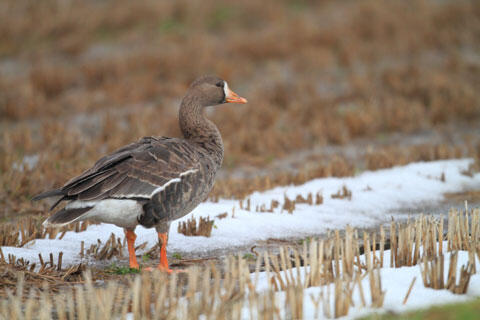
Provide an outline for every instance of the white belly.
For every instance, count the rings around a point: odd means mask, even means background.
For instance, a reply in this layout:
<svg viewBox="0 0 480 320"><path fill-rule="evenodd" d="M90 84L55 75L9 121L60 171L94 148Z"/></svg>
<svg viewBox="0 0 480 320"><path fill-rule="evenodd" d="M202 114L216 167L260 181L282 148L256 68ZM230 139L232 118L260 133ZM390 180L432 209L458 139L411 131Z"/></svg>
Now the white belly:
<svg viewBox="0 0 480 320"><path fill-rule="evenodd" d="M93 206L93 208L83 215L79 220L91 220L99 222L110 223L125 228L134 228L138 223L137 218L143 211L142 205L133 200L105 199L107 200L93 201L74 201L65 206L68 208L77 208Z"/></svg>

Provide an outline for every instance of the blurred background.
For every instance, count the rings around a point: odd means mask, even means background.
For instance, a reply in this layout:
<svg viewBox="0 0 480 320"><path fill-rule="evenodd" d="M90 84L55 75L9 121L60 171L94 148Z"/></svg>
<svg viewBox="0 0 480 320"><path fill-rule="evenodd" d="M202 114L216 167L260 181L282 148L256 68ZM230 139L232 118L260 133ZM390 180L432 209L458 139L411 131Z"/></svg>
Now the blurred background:
<svg viewBox="0 0 480 320"><path fill-rule="evenodd" d="M45 212L46 204L30 204L30 198L40 191L63 184L68 178L81 172L106 153L146 135L179 136L177 113L181 99L190 82L201 74L216 74L227 80L232 89L249 100L247 105L225 105L208 114L222 132L226 149L224 165L211 197L237 197L278 184L299 183L315 177L352 175L363 170L373 170L410 162L463 157L477 157L477 169L480 144L480 2L457 0L348 1L268 0L223 1L197 0L164 1L154 0L1 0L0 9L0 218Z"/></svg>

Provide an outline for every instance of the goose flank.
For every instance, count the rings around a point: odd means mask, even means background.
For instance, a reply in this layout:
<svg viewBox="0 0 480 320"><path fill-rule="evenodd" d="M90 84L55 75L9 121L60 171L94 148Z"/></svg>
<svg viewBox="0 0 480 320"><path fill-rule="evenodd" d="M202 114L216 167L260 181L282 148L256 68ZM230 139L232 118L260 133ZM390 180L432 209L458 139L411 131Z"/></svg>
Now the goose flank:
<svg viewBox="0 0 480 320"><path fill-rule="evenodd" d="M159 269L170 272L166 252L169 228L172 221L180 218L192 211L199 203L205 200L214 184L216 173L222 164L224 151L222 139L219 130L204 114L204 108L229 103L247 103L246 99L239 96L229 89L227 82L215 76L202 76L191 84L182 100L179 112L179 123L183 138L147 137L123 147L97 161L94 166L67 182L63 187L41 193L32 199L37 200L52 197L58 198L50 210L55 209L62 201L67 204L44 221L44 226L62 226L76 221L89 220L114 224L124 229L128 245L130 268L139 268L135 252L135 229L138 224L148 228L155 227L161 244Z"/></svg>

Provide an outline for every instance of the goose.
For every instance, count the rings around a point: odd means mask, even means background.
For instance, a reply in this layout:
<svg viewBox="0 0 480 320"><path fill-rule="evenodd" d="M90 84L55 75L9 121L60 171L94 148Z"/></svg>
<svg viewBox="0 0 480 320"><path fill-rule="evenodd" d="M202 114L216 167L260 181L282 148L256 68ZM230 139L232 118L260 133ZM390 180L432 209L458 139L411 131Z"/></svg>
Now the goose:
<svg viewBox="0 0 480 320"><path fill-rule="evenodd" d="M155 227L160 244L160 258L158 269L170 273L166 250L169 229L171 222L186 215L206 199L214 183L216 173L222 164L224 151L221 135L215 124L205 117L204 109L209 106L215 106L227 103L246 104L247 100L229 89L227 82L216 76L209 75L198 78L189 86L179 108L179 125L184 138L156 137L144 137L136 142L127 145L100 159L89 169L70 180L62 187L41 193L32 198L33 201L51 197L59 197L50 209L50 212L64 200L66 205L45 220L44 227L57 227L83 220L114 224L124 229L128 247L130 268L139 269L134 246L136 237L135 228L139 225L149 228Z"/></svg>

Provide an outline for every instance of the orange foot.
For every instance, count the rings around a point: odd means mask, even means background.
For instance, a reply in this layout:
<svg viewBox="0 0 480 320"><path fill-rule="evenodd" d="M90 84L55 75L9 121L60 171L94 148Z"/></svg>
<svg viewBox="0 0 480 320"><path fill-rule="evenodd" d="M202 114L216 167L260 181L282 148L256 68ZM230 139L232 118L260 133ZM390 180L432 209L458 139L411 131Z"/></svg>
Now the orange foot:
<svg viewBox="0 0 480 320"><path fill-rule="evenodd" d="M127 241L129 256L129 264L130 268L137 269L139 269L139 264L138 264L135 252L135 243L136 235L133 230L130 230L124 229Z"/></svg>
<svg viewBox="0 0 480 320"><path fill-rule="evenodd" d="M185 270L178 269L174 270L170 269L169 266L166 252L166 248L168 239L168 234L166 233L158 233L158 237L161 244L160 253L160 261L158 266L157 269L163 272L170 274L174 272L176 273L185 272ZM149 267L150 268L146 268L143 270L149 271L153 271L153 268Z"/></svg>

